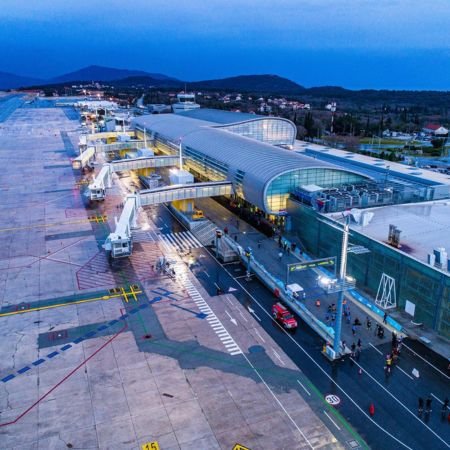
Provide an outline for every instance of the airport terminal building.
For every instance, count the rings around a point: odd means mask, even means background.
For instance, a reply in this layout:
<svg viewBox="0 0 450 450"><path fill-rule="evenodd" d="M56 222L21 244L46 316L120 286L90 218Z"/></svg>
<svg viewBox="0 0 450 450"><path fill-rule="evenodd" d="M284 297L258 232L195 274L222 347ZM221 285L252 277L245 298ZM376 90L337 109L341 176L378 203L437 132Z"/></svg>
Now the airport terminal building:
<svg viewBox="0 0 450 450"><path fill-rule="evenodd" d="M162 154L173 155L178 154L181 145L185 165L199 181L229 181L233 183L236 198L256 208L267 216L283 216L286 212L286 202L292 192L299 186L318 185L325 188L339 187L345 184L359 183L369 179L363 175L305 155L301 155L289 150L295 144L296 130L295 124L285 119L221 111L199 109L188 113L142 116L134 120L134 125L139 137L151 140L153 144Z"/></svg>
<svg viewBox="0 0 450 450"><path fill-rule="evenodd" d="M296 141L296 127L292 122L280 118L205 109L198 109L184 113L140 116L134 119L133 125L138 136L152 143L161 154L178 156L181 145L185 167L200 181L232 181L235 194L231 200L278 225L313 257L326 257L340 255L342 225L331 215L353 208L378 208L394 224L398 221L399 205L418 203L426 208L434 199L444 202L433 211L442 211L450 207L443 199L450 198L450 178L436 173L343 151ZM357 286L375 298L383 272L394 278L399 310L404 310L407 303L415 308L412 320L430 327L446 338L450 338L450 277L446 261L439 266L427 262L426 254L431 253L440 242L439 236L444 236L445 223L435 232L430 227L437 221L431 215L418 231L435 238L421 254L414 251L417 243L407 241L407 232L399 249L392 247L378 234L369 232L362 226L353 227L351 239L352 243L366 247L370 253L349 256L348 273L357 278ZM410 218L416 227L417 218L424 215L422 209ZM389 223L378 226L387 235ZM381 214L375 210L375 218Z"/></svg>

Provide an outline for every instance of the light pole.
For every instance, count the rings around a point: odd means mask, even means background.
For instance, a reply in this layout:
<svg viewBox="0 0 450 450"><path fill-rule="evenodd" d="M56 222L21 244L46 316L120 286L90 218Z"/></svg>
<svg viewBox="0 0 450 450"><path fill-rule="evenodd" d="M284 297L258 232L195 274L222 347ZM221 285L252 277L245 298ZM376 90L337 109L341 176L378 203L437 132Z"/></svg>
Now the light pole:
<svg viewBox="0 0 450 450"><path fill-rule="evenodd" d="M342 315L344 295L344 286L346 279L347 252L348 244L348 237L349 231L348 216L344 225L342 241L341 258L340 271L339 276L340 290L338 298L337 307L337 313L335 329L333 348L337 355L340 350L341 333L342 325Z"/></svg>
<svg viewBox="0 0 450 450"><path fill-rule="evenodd" d="M180 138L179 149L179 166L180 172L182 169L182 164L183 166L182 157L182 138Z"/></svg>
<svg viewBox="0 0 450 450"><path fill-rule="evenodd" d="M248 246L245 250L245 255L247 258L247 267L246 280L249 281L250 279L251 272L250 271L251 267L251 263L252 249L249 247Z"/></svg>

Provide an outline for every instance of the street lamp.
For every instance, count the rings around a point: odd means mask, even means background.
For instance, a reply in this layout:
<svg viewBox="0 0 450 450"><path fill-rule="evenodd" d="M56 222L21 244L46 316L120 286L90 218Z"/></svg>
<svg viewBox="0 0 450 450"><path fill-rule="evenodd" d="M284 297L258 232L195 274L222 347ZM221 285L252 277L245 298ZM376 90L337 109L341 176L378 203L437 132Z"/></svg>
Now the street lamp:
<svg viewBox="0 0 450 450"><path fill-rule="evenodd" d="M339 275L339 282L343 286L339 293L337 305L337 311L333 348L337 355L340 349L341 334L342 328L342 315L344 295L344 287L346 271L347 260L347 256L348 240L349 231L348 216L344 225L342 241L341 258L340 270Z"/></svg>
<svg viewBox="0 0 450 450"><path fill-rule="evenodd" d="M251 261L252 251L251 247L247 247L245 250L245 255L247 258L247 267L246 278L248 282L250 279L250 273L251 275L250 269Z"/></svg>

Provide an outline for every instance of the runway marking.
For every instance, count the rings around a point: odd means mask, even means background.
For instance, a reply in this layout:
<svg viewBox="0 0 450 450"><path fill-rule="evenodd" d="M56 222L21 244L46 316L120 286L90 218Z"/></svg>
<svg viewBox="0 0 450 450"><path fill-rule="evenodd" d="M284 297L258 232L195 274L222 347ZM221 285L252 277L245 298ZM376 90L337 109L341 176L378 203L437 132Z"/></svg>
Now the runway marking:
<svg viewBox="0 0 450 450"><path fill-rule="evenodd" d="M424 358L409 347L403 342L402 345L402 347L404 347L410 351L421 359L426 363L428 364L445 377L445 378L450 379L450 376L447 375L438 368L432 364Z"/></svg>
<svg viewBox="0 0 450 450"><path fill-rule="evenodd" d="M311 396L311 394L303 384L297 379L298 384L299 384L308 395Z"/></svg>
<svg viewBox="0 0 450 450"><path fill-rule="evenodd" d="M355 360L352 358L350 358L356 366L357 366L373 380L377 384L390 396L400 405L408 412L420 423L424 426L436 437L442 442L444 443L446 447L450 447L450 445L445 441L433 430L426 424L413 412L407 407L394 395L380 383L365 369Z"/></svg>
<svg viewBox="0 0 450 450"><path fill-rule="evenodd" d="M329 415L325 410L323 412L339 431L342 429L336 424L336 423Z"/></svg>

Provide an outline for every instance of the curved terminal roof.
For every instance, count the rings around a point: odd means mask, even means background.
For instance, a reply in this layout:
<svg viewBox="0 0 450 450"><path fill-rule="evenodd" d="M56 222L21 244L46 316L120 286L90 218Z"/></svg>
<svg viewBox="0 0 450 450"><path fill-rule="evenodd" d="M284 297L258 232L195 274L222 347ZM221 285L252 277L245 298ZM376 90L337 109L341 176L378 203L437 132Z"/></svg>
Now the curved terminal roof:
<svg viewBox="0 0 450 450"><path fill-rule="evenodd" d="M230 111L220 110L205 108L197 108L197 109L179 113L183 116L201 120L213 122L217 124L233 124L245 121L252 120L264 119L273 117L264 116L248 113L234 112Z"/></svg>
<svg viewBox="0 0 450 450"><path fill-rule="evenodd" d="M137 117L133 122L136 127L142 130L145 126L146 131L178 144L181 136L183 148L191 149L225 164L228 168L227 179L235 184L235 174L239 171L245 173L242 185L244 195L246 200L264 210L266 209L264 195L267 185L276 177L291 171L318 168L348 172L362 176L361 174L349 170L345 170L338 166L268 144L230 132L223 128L214 127L210 122L184 117L180 114L166 114Z"/></svg>

